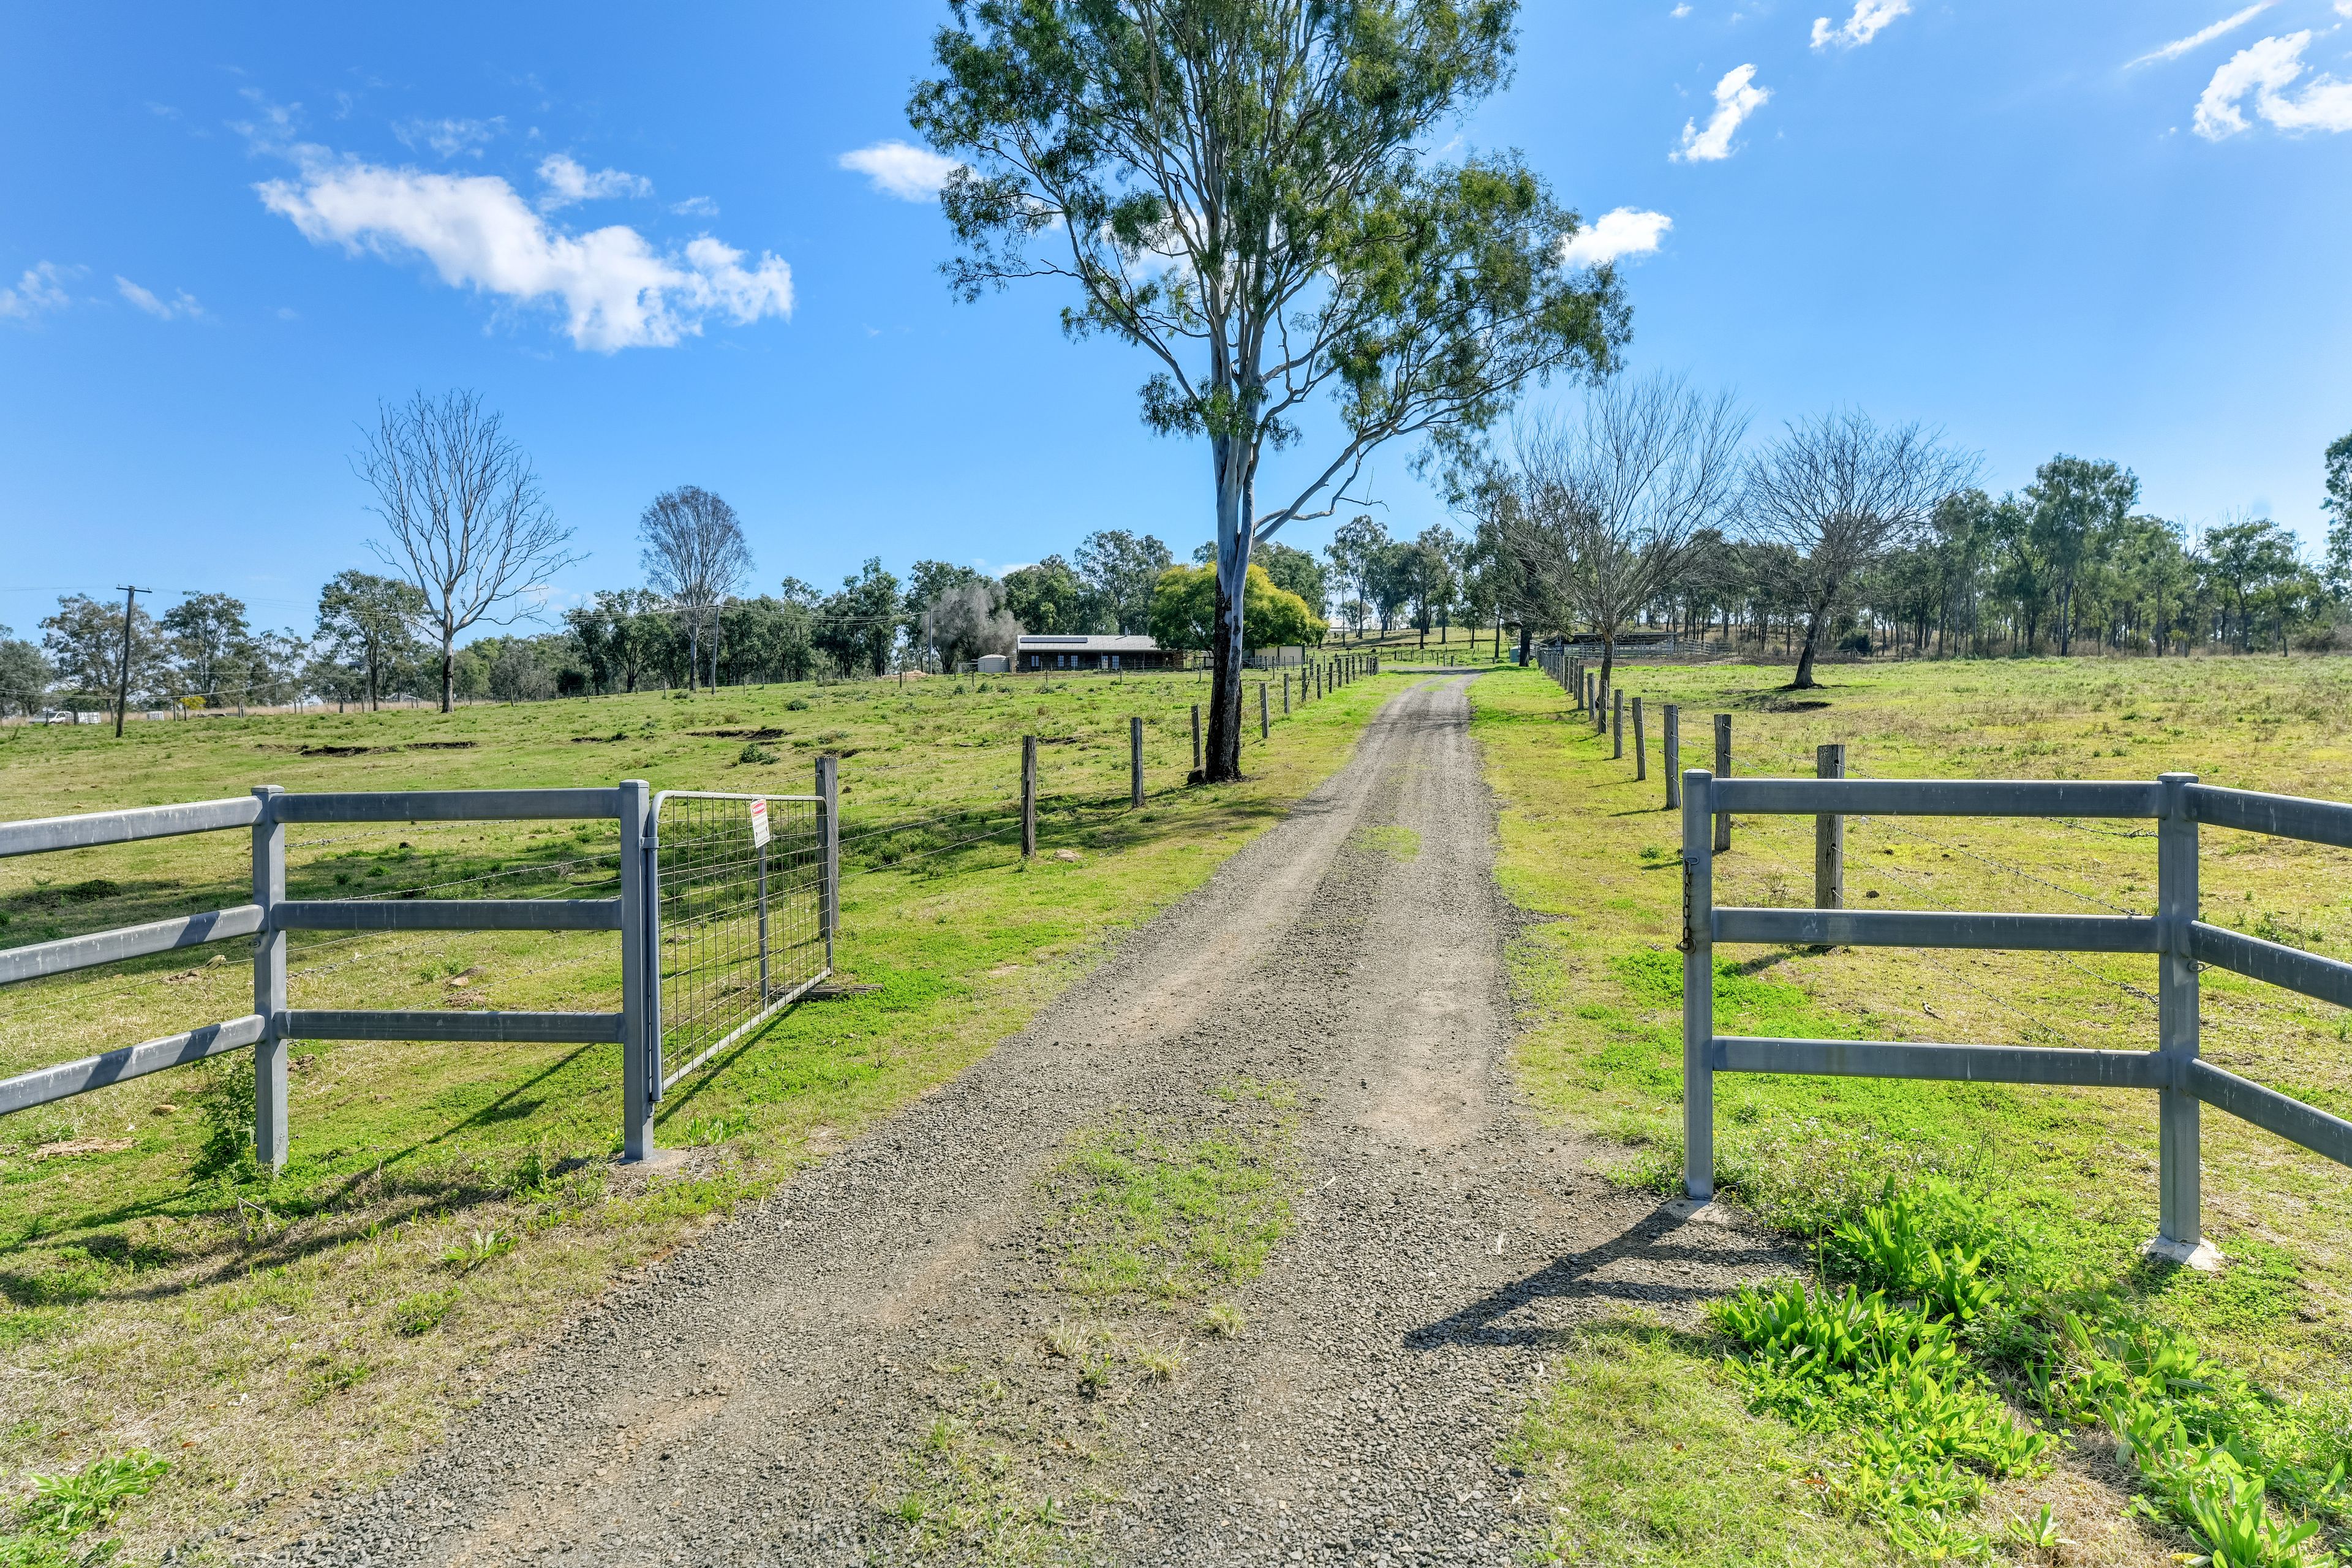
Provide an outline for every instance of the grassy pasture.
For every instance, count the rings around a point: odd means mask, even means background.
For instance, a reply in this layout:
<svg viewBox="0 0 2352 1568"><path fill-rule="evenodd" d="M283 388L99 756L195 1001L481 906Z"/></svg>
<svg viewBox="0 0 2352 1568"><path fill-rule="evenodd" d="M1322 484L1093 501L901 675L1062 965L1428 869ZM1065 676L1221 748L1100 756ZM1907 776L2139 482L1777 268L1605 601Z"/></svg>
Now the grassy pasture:
<svg viewBox="0 0 2352 1568"><path fill-rule="evenodd" d="M146 1447L174 1468L122 1522L134 1557L195 1537L264 1538L313 1490L362 1483L396 1464L580 1301L985 1052L1103 951L1108 938L1192 887L1344 760L1363 721L1403 679L1365 680L1276 722L1272 743L1247 742L1244 784L1192 789L1189 709L1207 689L1191 677L785 686L480 708L134 724L121 742L96 728L0 729L14 817L238 795L263 782L299 790L561 785L646 776L657 787L804 792L819 752L844 755L843 978L877 989L799 1006L667 1095L659 1138L694 1152L681 1172L654 1180L618 1166L618 1047L348 1042L298 1045L291 1080L292 1161L275 1182L256 1174L245 1138L251 1076L240 1055L141 1079L0 1121L0 1461L13 1473L72 1469L105 1454ZM294 1006L616 1008L619 942L608 933L297 933L289 960ZM306 826L289 829L289 896L609 897L618 845L614 824ZM244 1013L251 1005L247 944L234 942L14 987L0 1003L0 1073L16 1072ZM0 946L244 901L247 836L220 834L0 862ZM974 829L926 818L1017 798L1021 734L1041 736L1040 858L1024 868L1013 833L958 847ZM1147 806L1128 808L1128 716L1146 719Z"/></svg>
<svg viewBox="0 0 2352 1568"><path fill-rule="evenodd" d="M2135 1250L2157 1227L2154 1097L2084 1089L1726 1075L1717 1079L1719 1181L1772 1222L1810 1237L1906 1173L1948 1173L2043 1226L2062 1267L2260 1381L2324 1446L2352 1440L2352 1174L2220 1112L2204 1114L2205 1228L2231 1261L2210 1277L2148 1263ZM1625 692L1683 704L1685 765L1712 766L1712 714L1734 713L1734 773L1811 776L1817 742L1844 741L1852 775L2142 779L2188 770L2214 784L2342 799L2352 782L2352 664L2248 658L2187 661L2019 661L1835 668L1820 692L1786 692L1781 670L1729 665L1621 669ZM1665 812L1654 713L1644 783L1540 673L1510 671L1474 685L1475 727L1501 800L1504 887L1535 918L1511 948L1529 1024L1517 1053L1522 1079L1540 1105L1620 1142L1625 1178L1668 1189L1680 1169L1679 814ZM1717 1027L1727 1032L2152 1049L2157 1036L2153 957L1742 947L1717 949ZM2156 845L2147 823L1847 819L1849 907L2153 913ZM2208 827L2201 842L2205 919L2338 958L2352 957L2352 853ZM2345 1011L2210 969L2203 973L2203 1050L2210 1060L2352 1116L2352 1024ZM1790 906L1812 901L1811 819L1743 818L1715 866L1718 903ZM1558 1404L1670 1356L1706 1361L1720 1345L1629 1328L1570 1373ZM2118 1539L2111 1517L2068 1531L2102 1547L2081 1561L2158 1561L2179 1541ZM1786 1489L1766 1468L1727 1471L1727 1484L1752 1486L1755 1518L1787 1512ZM1601 1504L1570 1488L1562 1505L1601 1530L1640 1500ZM1666 1533L1626 1560L1690 1562ZM2116 1500L2093 1488L2059 1506L2095 1510ZM1678 1518L1682 1503L1661 1492L1659 1518ZM1710 1404L1689 1419L1720 1425L1723 1410ZM1742 1435L1748 1449L1790 1440Z"/></svg>

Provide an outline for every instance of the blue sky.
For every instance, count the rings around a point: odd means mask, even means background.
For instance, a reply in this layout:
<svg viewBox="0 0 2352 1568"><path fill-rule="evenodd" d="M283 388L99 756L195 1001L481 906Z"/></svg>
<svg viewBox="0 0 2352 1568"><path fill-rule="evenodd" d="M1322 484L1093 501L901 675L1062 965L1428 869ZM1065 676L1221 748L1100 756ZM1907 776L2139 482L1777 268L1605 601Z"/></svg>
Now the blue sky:
<svg viewBox="0 0 2352 1568"><path fill-rule="evenodd" d="M1184 552L1210 531L1206 453L1144 431L1134 395L1148 368L1132 350L1060 337L1052 284L957 305L937 272L949 243L918 156L856 153L908 137L901 110L943 6L621 6L37 7L18 0L0 29L0 620L25 634L64 586L236 592L264 625L308 625L318 582L367 556L371 521L347 459L378 397L470 385L505 413L590 558L554 583L557 599L639 581L634 520L655 491L690 481L727 495L748 521L761 583L836 580L868 554L1003 564L1035 559L1102 525L1149 529ZM1530 6L1513 85L1458 128L1465 148L1518 147L1619 255L1634 311L1633 362L1737 391L1758 430L1838 403L1942 426L2005 489L2057 450L2117 459L2141 475L2147 509L2199 524L2246 508L2319 539L2320 451L2352 424L2352 0L2151 0L2135 5L1643 2ZM1409 532L1444 515L1398 450L1379 459L1370 485L1391 528Z"/></svg>

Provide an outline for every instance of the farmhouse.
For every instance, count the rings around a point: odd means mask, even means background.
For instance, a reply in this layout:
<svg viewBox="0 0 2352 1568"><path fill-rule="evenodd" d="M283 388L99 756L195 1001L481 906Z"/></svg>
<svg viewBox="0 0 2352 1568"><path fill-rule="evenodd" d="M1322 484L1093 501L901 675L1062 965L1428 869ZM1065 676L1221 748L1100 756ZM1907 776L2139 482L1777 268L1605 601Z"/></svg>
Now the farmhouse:
<svg viewBox="0 0 2352 1568"><path fill-rule="evenodd" d="M1183 650L1160 648L1150 636L1024 634L1017 638L1014 665L1020 671L1057 670L1153 670L1183 668Z"/></svg>

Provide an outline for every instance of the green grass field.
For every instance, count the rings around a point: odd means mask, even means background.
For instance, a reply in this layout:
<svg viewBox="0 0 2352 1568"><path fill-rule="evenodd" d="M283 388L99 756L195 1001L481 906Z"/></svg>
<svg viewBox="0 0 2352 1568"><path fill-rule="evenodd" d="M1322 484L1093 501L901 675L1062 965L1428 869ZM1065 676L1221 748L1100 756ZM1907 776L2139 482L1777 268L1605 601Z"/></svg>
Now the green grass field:
<svg viewBox="0 0 2352 1568"><path fill-rule="evenodd" d="M528 706L135 724L120 742L99 729L0 729L12 817L233 795L267 782L297 790L589 784L645 776L657 787L804 792L819 752L844 756L843 979L877 989L797 1007L667 1095L659 1139L694 1151L680 1172L654 1179L620 1165L618 1047L351 1042L297 1046L291 1079L292 1160L274 1182L255 1173L246 1136L251 1078L241 1054L141 1079L0 1121L0 1340L13 1372L0 1398L0 1459L11 1471L68 1471L124 1450L149 1449L173 1467L122 1523L134 1557L219 1528L264 1535L312 1489L362 1484L400 1461L582 1300L987 1052L1132 925L1191 888L1344 761L1365 717L1404 681L1370 679L1280 719L1267 745L1249 738L1242 785L1187 788L1192 679L871 682L569 700ZM421 933L355 939L320 933L293 939L293 1005L610 1009L619 1002L618 939L599 933ZM415 888L438 897L608 896L618 837L610 823L290 828L289 894L327 899ZM249 1010L248 944L238 942L13 987L0 1014L0 1074L72 1058ZM12 945L244 901L246 836L220 834L0 862L0 944ZM944 850L964 829L869 830L1017 797L1021 734L1042 737L1040 858L1024 868L1013 836ZM1127 716L1147 720L1147 806L1127 806Z"/></svg>
<svg viewBox="0 0 2352 1568"><path fill-rule="evenodd" d="M1815 1239L1895 1180L1942 1173L2038 1230L2038 1268L2181 1334L2260 1385L2324 1449L2352 1438L2352 1216L2347 1172L2215 1110L2204 1115L2205 1230L2231 1261L2211 1276L2150 1264L2136 1249L2156 1231L2156 1125L2153 1096L2059 1089L1728 1075L1717 1079L1718 1176L1729 1194L1787 1230ZM1685 765L1712 766L1712 713L1734 714L1735 773L1811 775L1817 742L1844 741L1850 773L1881 776L2136 778L2189 770L2215 784L2343 799L2352 776L2352 665L2250 658L2164 662L2049 661L1838 667L1820 692L1786 692L1785 672L1735 665L1622 669L1625 692L1683 705ZM1535 919L1511 949L1529 1022L1517 1054L1522 1080L1542 1107L1615 1140L1623 1179L1669 1190L1680 1164L1679 814L1665 811L1654 716L1646 783L1538 672L1510 671L1475 683L1474 727L1502 803L1503 885ZM2134 956L1718 948L1718 1028L1740 1033L2149 1048L2155 1044L2154 959ZM1847 901L1861 908L2153 912L2154 841L2145 823L1848 819ZM2210 828L2201 842L2205 919L2339 958L2352 957L2352 854ZM2352 1028L2344 1011L2210 969L2203 976L2204 1054L2230 1069L2352 1116ZM1811 820L1748 818L1715 866L1718 904L1798 905L1811 902ZM1555 1403L1580 1409L1592 1388L1682 1376L1709 1386L1722 1342L1630 1326L1589 1346ZM1671 1468L1629 1475L1630 1499L1563 1481L1562 1510L1598 1531L1654 1506L1659 1529L1622 1548L1623 1562L1712 1562L1715 1555L1674 1545L1696 1519ZM2158 1562L2186 1541L2084 1516L2067 1533L2105 1543L2078 1561ZM1788 1513L1787 1464L1726 1472L1752 1493L1743 1519ZM1834 1560L1809 1524L1772 1561ZM1726 1405L1710 1397L1665 1421L1720 1425ZM1538 1418L1526 1440L1556 1454L1569 1439ZM1792 1437L1741 1433L1738 1449L1779 1453ZM2094 1512L2116 1501L2095 1488L2059 1506Z"/></svg>

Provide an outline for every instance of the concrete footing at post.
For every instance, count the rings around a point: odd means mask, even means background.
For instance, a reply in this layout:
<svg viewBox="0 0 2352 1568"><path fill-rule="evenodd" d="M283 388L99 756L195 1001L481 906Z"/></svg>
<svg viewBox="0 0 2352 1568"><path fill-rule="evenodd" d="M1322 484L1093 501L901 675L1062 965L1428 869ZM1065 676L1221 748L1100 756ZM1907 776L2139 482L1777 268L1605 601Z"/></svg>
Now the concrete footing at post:
<svg viewBox="0 0 2352 1568"><path fill-rule="evenodd" d="M2224 1257L2210 1241L2202 1238L2192 1244L2169 1240L2159 1236L2142 1243L2138 1250L2141 1255L2201 1272L2218 1272L2225 1260Z"/></svg>

